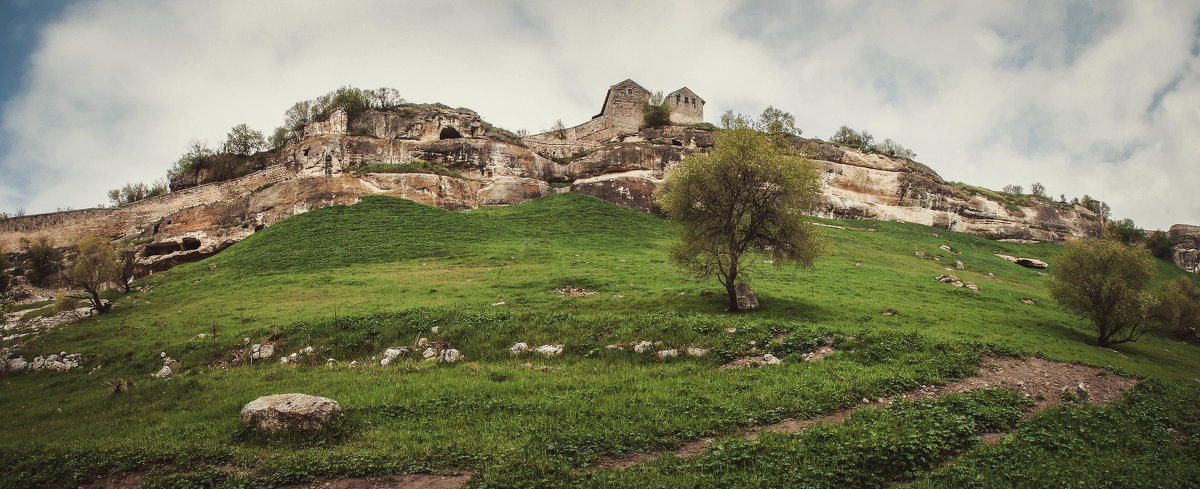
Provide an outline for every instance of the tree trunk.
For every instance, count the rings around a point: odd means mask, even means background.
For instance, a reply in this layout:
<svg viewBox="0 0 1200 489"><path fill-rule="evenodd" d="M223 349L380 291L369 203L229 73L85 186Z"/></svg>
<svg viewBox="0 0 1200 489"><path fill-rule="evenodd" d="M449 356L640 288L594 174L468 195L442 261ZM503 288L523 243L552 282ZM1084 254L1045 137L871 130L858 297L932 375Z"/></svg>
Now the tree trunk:
<svg viewBox="0 0 1200 489"><path fill-rule="evenodd" d="M737 298L736 293L736 287L732 281L727 281L726 284L727 293L727 297L729 302L729 310L732 312L737 312L739 311Z"/></svg>

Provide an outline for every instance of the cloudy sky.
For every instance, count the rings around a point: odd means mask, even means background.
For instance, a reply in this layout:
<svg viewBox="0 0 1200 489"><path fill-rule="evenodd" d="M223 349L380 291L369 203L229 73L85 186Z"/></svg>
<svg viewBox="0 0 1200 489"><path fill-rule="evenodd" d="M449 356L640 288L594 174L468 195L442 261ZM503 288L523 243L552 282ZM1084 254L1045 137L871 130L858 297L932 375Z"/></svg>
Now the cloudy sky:
<svg viewBox="0 0 1200 489"><path fill-rule="evenodd" d="M103 204L106 190L128 182L160 179L192 139L217 144L232 125L244 122L267 133L282 122L285 109L343 85L397 88L407 100L473 108L489 122L510 129L543 130L560 118L570 126L598 113L607 86L630 77L650 89L669 91L686 85L707 100L706 118L715 122L725 110L756 114L769 104L793 113L805 136L827 138L843 123L904 144L946 179L992 188L1041 182L1051 195L1090 195L1109 202L1116 217L1130 217L1143 227L1164 229L1174 223L1200 224L1200 199L1193 193L1200 180L1200 2L1193 1L851 1L507 2L286 1L0 0L3 44L0 54L0 211L35 213Z"/></svg>

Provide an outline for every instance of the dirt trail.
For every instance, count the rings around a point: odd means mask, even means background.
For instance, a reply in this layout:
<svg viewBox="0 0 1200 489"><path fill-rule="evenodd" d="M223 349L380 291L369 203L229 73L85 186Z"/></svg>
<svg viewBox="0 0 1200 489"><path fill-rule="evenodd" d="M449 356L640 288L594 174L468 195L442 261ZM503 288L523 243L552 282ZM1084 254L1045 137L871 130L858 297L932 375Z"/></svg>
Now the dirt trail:
<svg viewBox="0 0 1200 489"><path fill-rule="evenodd" d="M1026 359L985 357L981 359L980 375L939 386L926 386L891 397L844 409L817 419L787 420L773 424L746 428L724 436L733 436L754 440L762 432L796 433L815 425L837 424L845 421L857 408L868 405L885 406L897 399L910 400L930 399L949 393L967 393L989 388L1003 388L1023 395L1035 403L1026 416L1063 402L1062 397L1068 397L1094 404L1103 404L1119 399L1124 392L1136 386L1141 381L1119 376L1106 370L1077 364L1054 362L1034 357ZM620 454L602 458L587 470L623 469L652 460L668 452ZM712 437L688 442L673 452L678 457L687 458L701 455L716 438ZM980 437L988 445L998 443L1007 433L988 433Z"/></svg>
<svg viewBox="0 0 1200 489"><path fill-rule="evenodd" d="M279 489L457 489L466 483L470 478L470 474L447 476L428 474L407 474L409 475L379 477L373 478L356 478L334 479L321 478L310 484L282 486Z"/></svg>

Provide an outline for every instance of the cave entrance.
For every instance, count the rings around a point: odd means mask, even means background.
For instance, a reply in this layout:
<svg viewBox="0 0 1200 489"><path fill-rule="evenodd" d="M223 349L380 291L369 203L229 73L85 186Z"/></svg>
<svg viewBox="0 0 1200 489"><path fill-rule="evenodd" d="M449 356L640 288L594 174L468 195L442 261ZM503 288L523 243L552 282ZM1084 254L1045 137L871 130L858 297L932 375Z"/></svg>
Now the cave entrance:
<svg viewBox="0 0 1200 489"><path fill-rule="evenodd" d="M447 127L442 129L439 136L439 140L454 139L462 137L459 131L452 127Z"/></svg>

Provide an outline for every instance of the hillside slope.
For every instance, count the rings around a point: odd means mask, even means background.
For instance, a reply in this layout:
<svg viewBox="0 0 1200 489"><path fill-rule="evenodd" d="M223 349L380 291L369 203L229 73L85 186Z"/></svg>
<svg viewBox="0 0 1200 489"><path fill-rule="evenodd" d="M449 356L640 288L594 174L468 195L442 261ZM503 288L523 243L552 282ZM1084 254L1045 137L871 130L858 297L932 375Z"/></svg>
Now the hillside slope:
<svg viewBox="0 0 1200 489"><path fill-rule="evenodd" d="M662 219L571 193L520 204L456 213L391 197L367 197L355 205L326 207L283 220L207 260L155 274L140 283L142 291L118 297L112 314L54 328L18 349L26 358L64 351L84 355L81 369L18 373L4 380L0 397L0 487L79 486L106 475L140 474L148 486L228 487L309 482L316 477L356 477L429 472L468 473L471 487L821 486L872 487L918 477L925 486L954 487L980 476L979 488L1004 486L996 467L1023 471L1043 485L1105 480L1092 448L1039 452L1040 469L1029 469L1026 456L1047 446L1101 447L1112 463L1153 456L1151 464L1129 464L1128 481L1197 481L1195 453L1172 439L1200 434L1200 348L1153 335L1111 350L1097 349L1085 325L1064 313L1045 294L1043 274L999 259L994 252L1052 260L1058 245L1005 243L914 224L867 221L821 221L832 252L809 271L758 263L753 284L764 307L748 314L729 315L720 296L702 294L715 285L676 270L665 257L674 232ZM993 390L861 410L840 425L797 435L767 434L753 441L724 440L694 459L668 456L623 471L606 457L674 449L701 438L783 421L819 418L871 401L974 375L983 356L1017 353L1108 368L1145 380L1127 399L1107 406L1053 408L1020 421L1027 400ZM303 392L336 398L346 410L342 422L321 436L267 436L239 426L237 411L260 394ZM424 359L414 351L383 367L379 357L387 347L413 346L421 337L457 349L465 360L452 365ZM783 363L747 369L719 369L728 362L765 353L780 357ZM957 288L934 280L957 260L967 269L953 272L981 290ZM561 356L509 353L517 342L564 347ZM1001 450L978 444L982 432L1019 430ZM244 361L251 344L272 344L276 355L247 365ZM166 380L148 377L163 366L162 353L180 361ZM704 356L657 356L654 351L704 349ZM773 465L799 453L818 457L797 465ZM1159 282L1185 273L1160 262ZM820 347L833 352L816 363L803 358ZM115 379L133 381L127 393L109 389ZM652 351L638 354L631 347L647 340ZM282 365L277 358L296 352L298 360ZM961 455L964 464L936 468Z"/></svg>

